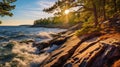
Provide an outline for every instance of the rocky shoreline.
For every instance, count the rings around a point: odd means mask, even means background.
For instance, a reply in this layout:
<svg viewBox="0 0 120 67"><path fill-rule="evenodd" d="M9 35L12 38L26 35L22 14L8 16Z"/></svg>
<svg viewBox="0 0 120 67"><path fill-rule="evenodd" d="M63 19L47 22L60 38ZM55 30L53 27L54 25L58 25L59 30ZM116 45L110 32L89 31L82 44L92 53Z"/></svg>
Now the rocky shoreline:
<svg viewBox="0 0 120 67"><path fill-rule="evenodd" d="M67 39L67 41L62 44L58 49L52 52L51 53L49 57L41 64L41 67L107 67L105 66L110 67L115 67L120 66L120 63L118 63L120 60L120 38L117 37L120 37L120 33L114 33L112 34L93 34L83 37L79 37L73 36ZM115 37L112 37L113 36Z"/></svg>
<svg viewBox="0 0 120 67"><path fill-rule="evenodd" d="M40 51L41 53L41 49L42 50L48 47L52 47L54 45L60 46L66 42L67 40L73 36L74 36L74 32L80 28L81 26L80 25L82 24L78 24L74 26L65 31L55 34L50 34L53 38L49 40L47 40L40 42L33 42L33 47L37 47Z"/></svg>
<svg viewBox="0 0 120 67"><path fill-rule="evenodd" d="M12 56L15 57L11 62L11 65L14 61L18 63L19 63L20 66L25 66L30 62L31 67L67 67L119 67L120 65L120 32L113 31L108 33L109 32L97 32L89 34L81 35L83 36L78 36L74 35L75 31L81 28L80 24L78 24L70 28L66 31L61 32L57 34L49 34L54 38L40 42L37 42L33 40L28 40L17 42L13 42L13 45L16 45L14 46L11 46L11 44L8 44L4 47L2 48L7 49L8 49L9 46L12 47L11 49L10 53L11 52L13 52ZM26 60L27 63L25 64L20 63L18 62L22 62L22 60L15 60L19 58L22 59ZM27 50L28 47L31 50ZM32 59L33 56L34 58L35 59ZM31 60L33 61L35 62L31 62ZM15 48L16 49L12 49L13 48ZM33 51L37 50L36 51L36 52ZM37 60L33 60L36 59L38 60L36 61ZM18 55L20 54L21 56ZM27 60L26 59L30 58ZM30 45L31 43L31 47ZM5 58L7 58L6 56ZM0 59L2 59L1 57ZM3 59L4 61L4 58Z"/></svg>
<svg viewBox="0 0 120 67"><path fill-rule="evenodd" d="M36 43L32 44L37 47L37 48L41 50L49 46L56 45L60 46L59 47L51 52L50 53L49 57L43 61L40 65L40 67L119 67L120 65L120 34L119 32L103 33L94 33L81 36L77 36L73 35L75 31L78 26L68 29L68 31L62 32L55 36L54 37L52 40L46 42Z"/></svg>

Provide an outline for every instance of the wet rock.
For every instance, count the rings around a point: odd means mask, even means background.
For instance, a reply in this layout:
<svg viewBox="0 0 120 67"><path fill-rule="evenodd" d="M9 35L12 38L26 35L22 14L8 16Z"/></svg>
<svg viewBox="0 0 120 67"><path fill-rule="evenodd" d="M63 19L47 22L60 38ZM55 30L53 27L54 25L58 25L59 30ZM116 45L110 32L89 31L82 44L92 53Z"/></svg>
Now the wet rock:
<svg viewBox="0 0 120 67"><path fill-rule="evenodd" d="M51 44L61 45L62 44L68 39L64 37L63 38L59 38L51 42Z"/></svg>
<svg viewBox="0 0 120 67"><path fill-rule="evenodd" d="M8 38L4 36L0 36L0 40L6 39Z"/></svg>
<svg viewBox="0 0 120 67"><path fill-rule="evenodd" d="M69 37L62 37L58 38L60 37L56 37L51 40L49 40L41 42L33 42L33 47L36 47L40 50L46 48L50 46L50 47L54 45L60 46L61 45L65 42L66 42Z"/></svg>
<svg viewBox="0 0 120 67"><path fill-rule="evenodd" d="M11 49L13 48L15 44L11 43L9 43L5 46L4 47L4 48Z"/></svg>
<svg viewBox="0 0 120 67"><path fill-rule="evenodd" d="M45 48L50 46L50 42L48 41L44 41L46 42L42 42L38 43L40 42L35 42L33 43L33 47L37 47L40 51L41 50Z"/></svg>
<svg viewBox="0 0 120 67"><path fill-rule="evenodd" d="M19 42L21 43L27 43L25 44L33 43L35 41L32 39L29 39L25 40Z"/></svg>

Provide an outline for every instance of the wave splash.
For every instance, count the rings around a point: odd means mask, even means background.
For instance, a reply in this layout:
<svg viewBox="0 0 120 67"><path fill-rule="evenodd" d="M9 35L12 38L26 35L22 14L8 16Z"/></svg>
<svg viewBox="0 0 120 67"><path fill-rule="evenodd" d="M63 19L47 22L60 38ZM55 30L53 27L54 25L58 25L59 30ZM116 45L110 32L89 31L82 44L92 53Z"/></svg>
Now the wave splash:
<svg viewBox="0 0 120 67"><path fill-rule="evenodd" d="M40 63L49 56L49 53L44 53L39 55L34 52L38 49L34 47L32 47L32 44L28 44L22 43L22 44L15 41L10 43L13 43L10 45L15 44L14 45L13 48L10 50L9 50L10 46L11 45L8 46L6 47L8 48L4 48L5 45L2 47L6 50L4 51L10 51L8 53L9 53L8 56L9 56L11 52L11 55L15 55L14 56L13 58L10 57L6 57L10 60L3 59L4 60L0 61L0 66L2 66L2 62L3 63L6 63L4 64L3 65L6 66L10 66L11 67L13 65L20 67L18 66L22 67L20 66L25 67L35 67L39 66ZM3 54L5 54L7 53L4 53L2 54L1 55L0 53L1 58L2 56L3 55L3 57L5 56ZM6 45L8 45L7 43ZM12 59L10 59L9 58L10 58ZM8 62L9 61L11 62Z"/></svg>

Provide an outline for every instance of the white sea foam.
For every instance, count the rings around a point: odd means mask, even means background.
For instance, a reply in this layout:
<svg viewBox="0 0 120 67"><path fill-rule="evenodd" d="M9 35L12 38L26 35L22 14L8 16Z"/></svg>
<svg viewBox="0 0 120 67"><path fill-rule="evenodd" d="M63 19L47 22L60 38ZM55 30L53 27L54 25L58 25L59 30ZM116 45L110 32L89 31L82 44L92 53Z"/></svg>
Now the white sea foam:
<svg viewBox="0 0 120 67"><path fill-rule="evenodd" d="M41 33L37 34L37 37L39 37L43 39L52 39L52 36L51 38L50 33L46 32L39 32Z"/></svg>
<svg viewBox="0 0 120 67"><path fill-rule="evenodd" d="M37 48L34 47L34 49L31 44L28 45L28 44L16 44L12 50L13 53L16 53L16 54L19 55L12 60L17 60L17 62L19 62L20 63L20 66L22 64L23 66L28 66L31 65L31 67L37 66L35 66L42 62L45 59L49 56L49 54L45 54L44 52L43 54L40 55L35 54L35 51ZM21 56L23 59L20 58ZM24 60L23 60L24 59ZM22 63L21 63L22 62Z"/></svg>

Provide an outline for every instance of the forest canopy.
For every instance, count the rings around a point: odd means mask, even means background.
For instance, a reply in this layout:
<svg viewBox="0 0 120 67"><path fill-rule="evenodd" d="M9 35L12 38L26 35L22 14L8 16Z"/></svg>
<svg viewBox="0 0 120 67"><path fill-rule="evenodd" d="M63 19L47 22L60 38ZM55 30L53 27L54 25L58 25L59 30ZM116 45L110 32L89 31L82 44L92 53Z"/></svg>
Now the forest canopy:
<svg viewBox="0 0 120 67"><path fill-rule="evenodd" d="M48 13L54 13L54 17L53 20L55 21L50 21L51 22L49 23L54 22L65 24L67 21L67 24L70 24L68 25L72 24L71 27L74 24L81 22L85 23L83 25L84 29L86 25L88 29L88 26L97 28L98 27L102 24L107 20L111 21L110 22L109 25L110 23L112 27L113 25L117 26L115 25L119 26L120 24L120 23L116 21L120 19L120 0L58 0L58 1L54 3L54 5L48 8L44 8L46 9L42 10ZM36 19L35 24L39 24L40 22L40 24L45 23L39 20L37 20ZM66 9L67 10L69 10L69 13L67 14L65 14ZM47 18L48 22L49 22L49 21Z"/></svg>
<svg viewBox="0 0 120 67"><path fill-rule="evenodd" d="M108 19L112 17L116 14L120 13L120 0L57 0L59 1L55 2L55 4L49 8L44 9L45 12L56 12L54 11L58 12L54 14L60 15L67 9L73 8L76 7L80 8L76 11L73 11L80 15L80 19L83 21L88 22L86 21L91 22L93 21L91 20L95 20L93 22L96 24L94 25L98 25L99 20L100 21L103 21Z"/></svg>

